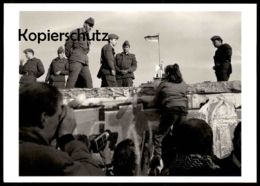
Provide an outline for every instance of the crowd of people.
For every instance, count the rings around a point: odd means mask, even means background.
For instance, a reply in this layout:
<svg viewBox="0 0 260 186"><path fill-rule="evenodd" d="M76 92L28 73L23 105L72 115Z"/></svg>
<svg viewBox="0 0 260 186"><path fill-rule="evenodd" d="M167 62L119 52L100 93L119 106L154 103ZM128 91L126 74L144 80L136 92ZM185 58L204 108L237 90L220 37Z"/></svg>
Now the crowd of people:
<svg viewBox="0 0 260 186"><path fill-rule="evenodd" d="M77 125L72 107L62 105L62 96L57 88L48 84L35 82L37 83L26 84L20 88L19 105L19 167L21 176L40 175L75 175L98 176L138 176L138 165L135 144L130 138L119 142L113 151L113 157L111 161L107 161L106 154L102 151L107 151L108 145L100 151L101 162L91 150L88 136L80 138L72 134ZM158 128L153 135L153 142L154 150L149 162L150 168L146 175L153 176L241 176L241 123L238 124L234 132L233 145L234 148L230 156L223 159L217 158L213 152L213 133L210 125L203 120L194 118L187 120L187 99L186 94L187 86L183 80L178 64L174 64L166 67L165 72L166 76L159 86L155 97L155 101L161 116Z"/></svg>
<svg viewBox="0 0 260 186"><path fill-rule="evenodd" d="M91 42L82 37L90 32L94 25L94 20L91 16L84 23L83 27L72 31L73 37L57 50L58 55L51 63L44 82L37 82L37 78L41 77L46 72L40 59L34 57L34 50L28 49L23 50L27 59L26 63L21 59L19 72L22 76L20 80L19 103L19 175L24 176L55 176L60 175L73 176L138 176L138 164L135 144L131 139L126 139L117 143L111 161L107 162L105 158L108 145L99 152L101 160L91 150L88 136L80 137L72 134L76 127L76 122L73 107L62 105L62 95L58 89L80 87L93 88L88 56ZM230 156L220 160L213 154L213 132L208 123L200 119L187 119L188 107L187 90L188 86L185 82L178 64L167 65L163 78L157 89L154 102L160 113L160 124L153 134L153 153L149 160L150 168L146 175L155 176L241 176L241 122L237 126L234 133L233 144L234 148ZM135 55L130 53L130 44L127 40L122 44L123 52L116 54L114 48L119 38L116 34L108 34L108 42L101 50L101 64L97 76L101 81L101 87L128 87L133 86L134 73L138 67ZM221 36L213 36L211 40L217 49L214 58L214 69L218 81L228 81L232 70L231 62L232 48L222 40ZM69 76L65 83L65 75Z"/></svg>
<svg viewBox="0 0 260 186"><path fill-rule="evenodd" d="M71 31L69 39L65 43L64 47L60 46L57 51L58 57L53 59L49 67L45 80L45 82L58 88L93 88L91 71L89 68L89 59L88 55L90 48L90 41L87 36L90 32L94 25L95 20L91 17L84 21L83 27ZM135 79L134 73L137 68L137 61L135 55L130 52L130 44L128 40L124 41L122 46L123 52L116 54L114 48L116 45L119 38L116 34L108 34L107 43L101 50L101 55L100 68L96 76L101 79L101 87L129 87L133 86L133 79ZM34 56L34 50L30 48L24 50L27 60L24 64L24 60L20 60L20 73L22 76L20 80L20 85L25 85L23 84L34 82L45 73L45 70L41 60L35 57ZM65 79L66 74L68 77L66 83Z"/></svg>
<svg viewBox="0 0 260 186"><path fill-rule="evenodd" d="M91 71L89 68L89 59L88 55L90 48L91 41L87 37L95 23L94 18L90 17L84 21L83 28L78 28L71 31L69 39L65 43L64 47L60 46L57 51L58 57L53 59L49 67L45 80L45 82L57 87L58 88L93 88ZM101 87L129 87L133 86L133 81L135 78L134 73L137 68L137 61L135 55L130 52L130 44L128 40L124 41L122 46L123 52L116 54L114 47L116 46L119 36L115 34L109 34L107 39L108 43L101 48L100 68L96 76L101 79ZM232 49L230 45L226 43L223 43L223 39L219 36L213 36L211 40L213 44L217 49L214 56L214 64L213 68L215 72L218 81L228 81L229 77L232 72L231 58L232 54ZM22 76L20 80L20 85L37 81L37 78L41 77L45 72L45 70L41 60L35 57L34 56L34 50L30 48L24 50L27 60L24 64L24 60L20 60L20 73ZM66 83L65 79L66 74L68 77Z"/></svg>

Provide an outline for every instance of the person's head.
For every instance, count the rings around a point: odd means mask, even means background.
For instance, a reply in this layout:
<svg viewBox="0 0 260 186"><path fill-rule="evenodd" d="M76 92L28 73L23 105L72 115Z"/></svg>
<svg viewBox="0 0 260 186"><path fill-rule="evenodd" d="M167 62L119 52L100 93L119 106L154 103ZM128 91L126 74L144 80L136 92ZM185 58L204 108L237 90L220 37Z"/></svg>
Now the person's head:
<svg viewBox="0 0 260 186"><path fill-rule="evenodd" d="M240 162L241 160L241 122L239 122L234 131L234 136L232 142L233 142L233 146L234 150L233 151L236 157Z"/></svg>
<svg viewBox="0 0 260 186"><path fill-rule="evenodd" d="M173 133L174 139L176 146L176 153L186 155L190 154L211 155L213 155L213 133L211 128L204 120L192 118L187 120L180 124L175 126Z"/></svg>
<svg viewBox="0 0 260 186"><path fill-rule="evenodd" d="M211 37L211 40L215 48L216 47L217 48L221 46L223 42L222 38L219 36L215 36Z"/></svg>
<svg viewBox="0 0 260 186"><path fill-rule="evenodd" d="M177 83L181 83L183 81L181 72L180 71L179 65L177 64L173 64L175 65L170 65L166 66L165 70L165 74L166 78L170 81L169 82Z"/></svg>
<svg viewBox="0 0 260 186"><path fill-rule="evenodd" d="M130 50L130 45L129 41L126 40L123 44L122 46L124 53L128 53Z"/></svg>
<svg viewBox="0 0 260 186"><path fill-rule="evenodd" d="M117 40L120 38L115 34L109 34L108 37L108 41L113 47L116 46L117 42Z"/></svg>
<svg viewBox="0 0 260 186"><path fill-rule="evenodd" d="M114 174L117 176L131 176L135 174L136 164L135 143L130 139L126 139L122 141L117 145L113 155L112 164L114 168Z"/></svg>
<svg viewBox="0 0 260 186"><path fill-rule="evenodd" d="M83 26L86 31L86 32L90 32L94 25L94 19L92 17L88 17L90 18L86 19Z"/></svg>
<svg viewBox="0 0 260 186"><path fill-rule="evenodd" d="M28 48L23 51L27 59L32 59L34 56L34 51L30 48Z"/></svg>
<svg viewBox="0 0 260 186"><path fill-rule="evenodd" d="M42 130L45 132L46 136L49 140L53 139L60 120L60 117L62 113L62 96L58 89L50 85L43 83L34 83L30 84L27 84L21 87L19 93L19 128L37 128Z"/></svg>
<svg viewBox="0 0 260 186"><path fill-rule="evenodd" d="M65 56L65 52L63 47L61 46L60 46L57 51L59 58L63 58Z"/></svg>

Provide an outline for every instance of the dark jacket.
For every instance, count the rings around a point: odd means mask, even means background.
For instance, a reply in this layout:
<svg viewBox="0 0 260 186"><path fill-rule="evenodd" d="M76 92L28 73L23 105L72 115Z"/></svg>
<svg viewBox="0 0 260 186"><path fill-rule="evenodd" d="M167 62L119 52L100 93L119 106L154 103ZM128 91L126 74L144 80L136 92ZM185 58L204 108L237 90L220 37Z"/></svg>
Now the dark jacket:
<svg viewBox="0 0 260 186"><path fill-rule="evenodd" d="M188 107L188 99L186 95L188 90L188 86L184 81L180 83L177 84L177 83L168 82L167 80L161 82L157 89L155 97L155 100L154 100L157 107L163 110L167 110L172 108L175 107L183 107L187 109Z"/></svg>
<svg viewBox="0 0 260 186"><path fill-rule="evenodd" d="M226 176L241 176L241 168L240 163L236 158L232 152L228 157L224 158L219 160L218 164L220 165L221 169L221 175Z"/></svg>
<svg viewBox="0 0 260 186"><path fill-rule="evenodd" d="M223 44L216 50L214 58L215 68L215 70L222 70L224 68L228 68L227 70L230 75L232 72L231 60L232 54L232 49L230 45L225 43L226 44Z"/></svg>
<svg viewBox="0 0 260 186"><path fill-rule="evenodd" d="M70 34L70 39L67 40L65 44L65 54L69 61L78 62L85 64L88 64L88 57L87 55L90 49L90 41L87 40L87 34L84 28L80 28L73 30Z"/></svg>
<svg viewBox="0 0 260 186"><path fill-rule="evenodd" d="M114 49L111 45L111 43L110 45L109 43L104 46L103 47L101 51L101 65L100 70L98 74L98 76L99 78L101 74L108 75L112 75L111 72L113 70L115 70L115 53Z"/></svg>
<svg viewBox="0 0 260 186"><path fill-rule="evenodd" d="M55 57L57 58L53 59L48 70L48 72L46 76L45 82L49 82L47 81L54 82L65 82L65 75L68 75L69 73L69 64L67 59L65 58L60 59L59 57ZM61 71L62 72L58 75L54 74L59 71Z"/></svg>
<svg viewBox="0 0 260 186"><path fill-rule="evenodd" d="M27 60L27 61L24 65L20 65L19 68L19 72L22 76L23 75L20 80L20 83L26 83L35 82L37 78L41 77L44 74L45 70L43 65L40 59L34 57L34 58Z"/></svg>
<svg viewBox="0 0 260 186"><path fill-rule="evenodd" d="M116 61L115 65L116 71L116 77L117 79L126 78L135 78L133 73L137 68L137 63L135 55L130 53L126 54L123 52L116 55ZM123 75L122 70L126 70L129 72Z"/></svg>
<svg viewBox="0 0 260 186"><path fill-rule="evenodd" d="M64 151L58 150L49 144L48 140L43 137L40 132L35 129L26 128L28 129L21 129L19 133L19 172L20 176L104 176L104 174L98 166L95 161L91 156L88 150L86 145L81 142L76 140L72 140L65 143L64 147Z"/></svg>

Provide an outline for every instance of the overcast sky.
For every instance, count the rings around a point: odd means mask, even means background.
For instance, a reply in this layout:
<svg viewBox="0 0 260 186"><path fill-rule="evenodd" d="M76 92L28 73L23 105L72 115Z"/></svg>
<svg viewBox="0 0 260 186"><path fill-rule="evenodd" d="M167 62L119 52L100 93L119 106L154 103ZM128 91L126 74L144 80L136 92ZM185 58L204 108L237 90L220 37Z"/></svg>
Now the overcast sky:
<svg viewBox="0 0 260 186"><path fill-rule="evenodd" d="M215 49L210 41L210 37L214 35L220 35L223 39L225 43L229 43L233 49L232 63L233 69L230 80L241 80L241 14L238 12L144 12L89 12L48 12L20 12L20 28L23 30L27 28L29 32L47 32L48 28L52 32L69 32L74 29L82 27L84 20L91 16L95 19L95 25L92 31L98 30L101 32L116 33L119 37L118 43L115 49L116 53L122 52L122 43L126 40L130 41L131 48L130 52L135 54L137 59L138 65L135 75L134 85L137 86L145 82L152 80L155 72L155 65L157 65L159 60L157 43L145 41L144 36L151 35L160 34L160 43L161 59L166 67L167 64L179 63L184 79L188 83L193 83L207 81L216 81L215 75L212 69ZM40 43L22 40L20 43L20 58L26 58L22 52L25 48L32 48L35 52L35 57L41 59L44 65L46 72L39 80L44 80L50 63L57 55L57 48L65 43L65 41L45 41ZM102 46L107 43L103 41L92 42L89 54L89 64L92 75L94 87L100 87L101 80L96 77L100 64L100 54Z"/></svg>

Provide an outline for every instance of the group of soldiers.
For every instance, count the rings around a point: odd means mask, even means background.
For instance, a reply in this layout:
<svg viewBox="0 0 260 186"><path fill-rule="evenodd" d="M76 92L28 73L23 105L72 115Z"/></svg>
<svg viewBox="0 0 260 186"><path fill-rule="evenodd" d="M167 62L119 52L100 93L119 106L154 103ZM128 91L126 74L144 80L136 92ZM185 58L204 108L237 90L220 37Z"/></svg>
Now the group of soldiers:
<svg viewBox="0 0 260 186"><path fill-rule="evenodd" d="M83 28L79 28L72 31L70 39L65 42L65 50L62 45L57 49L58 57L52 60L52 61L45 79L45 82L57 87L58 88L93 88L92 78L89 66L89 60L88 55L90 48L90 41L85 39L84 34L89 34L94 25L94 19L90 17L84 21ZM101 87L128 87L133 86L133 79L135 79L134 72L137 68L137 61L135 55L129 52L130 50L130 44L127 40L122 44L123 52L116 54L114 48L116 45L119 38L116 34L108 34L108 42L101 50L101 65L97 75L98 78L101 78ZM217 49L214 58L214 69L218 81L228 81L229 77L232 72L231 59L232 53L232 49L230 45L224 42L220 36L213 36L211 39L214 45ZM20 62L19 72L22 76L20 80L20 85L34 82L45 73L44 67L40 59L34 57L34 51L30 48L23 50L28 61L24 64L23 59ZM69 75L66 83L65 79L65 75Z"/></svg>
<svg viewBox="0 0 260 186"><path fill-rule="evenodd" d="M90 32L94 25L94 19L91 17L84 21L84 24L82 28L76 29L71 32L71 38L66 41L64 49L62 45L57 49L58 57L52 60L52 61L45 79L45 82L50 84L58 88L93 88L92 78L89 66L89 60L88 55L90 48L90 41L83 37L84 35ZM97 75L98 78L101 78L101 87L128 87L133 86L133 79L135 79L134 72L137 68L137 61L135 55L129 52L130 50L130 44L127 40L122 44L123 52L116 54L114 48L116 45L119 38L116 34L108 34L108 42L101 50L101 65ZM40 59L34 57L34 51L29 48L24 50L27 61L25 65L21 59L20 64L19 71L22 76L20 80L20 85L34 82L46 72ZM65 78L66 74L68 76L67 83Z"/></svg>

